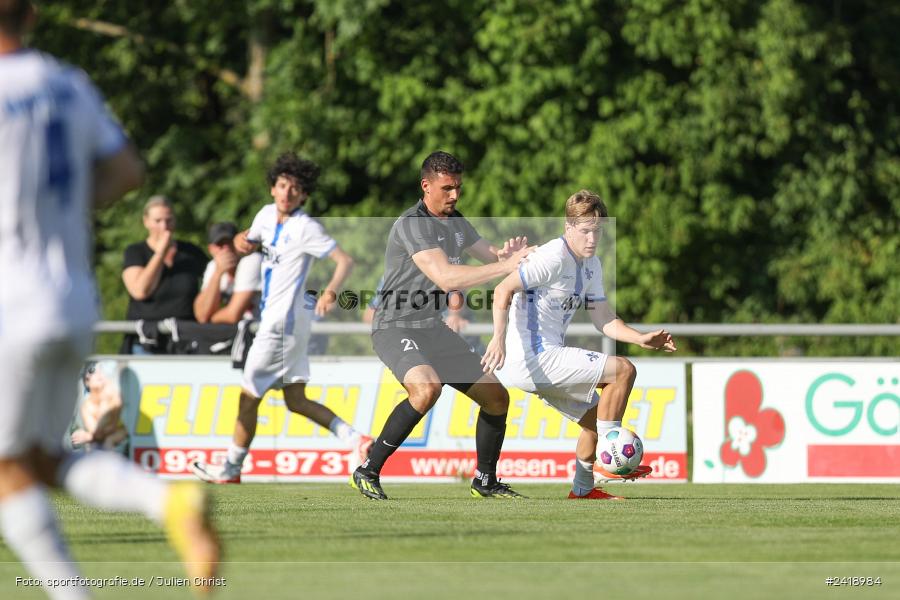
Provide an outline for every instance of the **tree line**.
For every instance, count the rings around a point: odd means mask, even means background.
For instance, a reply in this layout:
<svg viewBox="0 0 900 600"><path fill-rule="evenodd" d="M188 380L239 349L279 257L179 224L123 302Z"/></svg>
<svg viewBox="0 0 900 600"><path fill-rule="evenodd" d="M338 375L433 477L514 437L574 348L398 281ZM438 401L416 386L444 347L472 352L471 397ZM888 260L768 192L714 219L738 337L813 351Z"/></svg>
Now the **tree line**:
<svg viewBox="0 0 900 600"><path fill-rule="evenodd" d="M207 223L228 219L245 225L269 196L263 175L267 163L287 148L318 161L324 173L309 210L317 216L393 217L417 199L417 167L430 151L441 148L459 156L467 166L461 210L469 217L542 217L560 215L565 198L582 187L601 192L617 221L616 306L625 320L638 322L897 323L900 315L900 118L897 110L900 82L900 4L870 0L445 0L438 2L371 0L286 0L134 2L69 0L43 4L32 44L83 67L97 83L142 153L150 176L143 189L97 217L96 259L106 319L122 319L127 298L120 277L123 248L144 236L139 211L148 195L164 192L176 201L180 236L201 243ZM888 337L864 339L681 339L689 353L755 355L897 355L900 343Z"/></svg>

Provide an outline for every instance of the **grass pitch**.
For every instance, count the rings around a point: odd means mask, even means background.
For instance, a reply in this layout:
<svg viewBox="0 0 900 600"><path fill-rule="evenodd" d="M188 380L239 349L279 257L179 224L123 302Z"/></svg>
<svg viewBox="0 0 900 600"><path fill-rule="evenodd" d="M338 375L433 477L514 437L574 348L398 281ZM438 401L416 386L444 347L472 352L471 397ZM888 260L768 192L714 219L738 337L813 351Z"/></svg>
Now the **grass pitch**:
<svg viewBox="0 0 900 600"><path fill-rule="evenodd" d="M473 499L462 484L385 484L390 502L369 501L344 484L249 484L213 487L216 522L227 550L217 598L426 598L430 600L465 597L532 598L591 598L600 596L638 598L747 598L900 597L900 485L722 485L618 484L606 488L629 498L625 502L565 500L566 484L519 485L514 487L531 498L517 501ZM60 496L55 499L72 549L88 577L144 578L144 587L106 587L95 591L100 598L189 598L188 589L178 585L182 573L160 530L143 518L88 509ZM16 585L16 577L28 576L9 550L0 544L0 598L41 598L40 590ZM880 577L881 585L827 586L827 577Z"/></svg>

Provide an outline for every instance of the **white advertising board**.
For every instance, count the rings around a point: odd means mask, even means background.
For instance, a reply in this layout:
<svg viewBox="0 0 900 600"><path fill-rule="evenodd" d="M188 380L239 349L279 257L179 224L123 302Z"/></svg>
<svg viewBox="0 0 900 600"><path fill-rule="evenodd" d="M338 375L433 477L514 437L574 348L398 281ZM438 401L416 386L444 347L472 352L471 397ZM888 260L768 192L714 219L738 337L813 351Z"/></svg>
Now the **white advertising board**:
<svg viewBox="0 0 900 600"><path fill-rule="evenodd" d="M174 358L132 358L125 360L122 393L126 405L125 420L131 435L131 453L136 462L165 476L186 476L191 460L221 462L232 436L240 390L240 373L220 358L180 360ZM256 436L242 478L248 481L303 480L343 480L348 476L349 450L326 430L287 410L280 392L271 392L262 399ZM651 481L685 481L687 477L686 399L685 362L675 360L637 360L637 380L623 421L643 438L645 445L644 463L654 468ZM471 476L475 466L475 427L478 408L469 398L446 386L439 401L385 466L383 475L386 479L447 481ZM534 395L511 388L507 430L498 475L508 480L568 481L574 473L574 448L580 429ZM306 387L308 397L322 402L360 431L378 433L395 405L405 397L404 389L377 359L347 358L312 360L312 383Z"/></svg>
<svg viewBox="0 0 900 600"><path fill-rule="evenodd" d="M693 481L710 483L735 482L785 483L790 482L900 482L900 361L745 362L735 361L695 363L692 368L693 432Z"/></svg>

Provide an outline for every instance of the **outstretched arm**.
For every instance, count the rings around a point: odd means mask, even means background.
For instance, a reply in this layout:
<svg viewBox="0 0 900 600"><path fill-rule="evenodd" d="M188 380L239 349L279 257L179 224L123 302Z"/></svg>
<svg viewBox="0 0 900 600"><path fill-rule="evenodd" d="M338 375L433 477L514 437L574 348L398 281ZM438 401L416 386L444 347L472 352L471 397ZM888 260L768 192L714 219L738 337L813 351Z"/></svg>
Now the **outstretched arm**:
<svg viewBox="0 0 900 600"><path fill-rule="evenodd" d="M663 349L667 352L675 352L677 348L671 334L665 330L642 333L630 327L613 312L606 301L590 302L587 307L590 317L596 328L612 339L623 342L636 344L645 349Z"/></svg>
<svg viewBox="0 0 900 600"><path fill-rule="evenodd" d="M489 264L504 260L508 258L520 249L527 247L527 237L521 236L515 238L511 238L505 242L501 248L497 248L482 238L467 248L466 253L475 258L484 264Z"/></svg>
<svg viewBox="0 0 900 600"><path fill-rule="evenodd" d="M508 274L515 271L520 261L532 251L535 247L524 247L505 259L498 262L494 262L481 266L451 265L446 254L441 248L436 248L420 251L412 255L412 259L419 269L433 282L446 292L469 288Z"/></svg>

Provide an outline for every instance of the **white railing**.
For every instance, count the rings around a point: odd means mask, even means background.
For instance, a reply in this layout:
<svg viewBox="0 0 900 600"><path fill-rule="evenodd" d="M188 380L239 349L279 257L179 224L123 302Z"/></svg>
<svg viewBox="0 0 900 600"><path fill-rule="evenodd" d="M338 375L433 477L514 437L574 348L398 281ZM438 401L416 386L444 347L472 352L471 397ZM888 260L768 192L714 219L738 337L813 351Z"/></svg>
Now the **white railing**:
<svg viewBox="0 0 900 600"><path fill-rule="evenodd" d="M670 323L636 323L630 325L641 331L651 331L659 329L666 329L674 336L689 337L712 336L733 337L760 336L764 337L777 336L900 336L900 324L723 324L701 323L690 324ZM371 333L371 325L359 322L313 322L311 332L335 335L366 334ZM595 329L592 324L584 323L571 324L566 332L570 335L587 336L602 336L602 350L610 355L615 353L614 342ZM94 328L96 333L134 333L136 321L99 321ZM490 335L493 330L490 323L472 323L465 328L464 333L471 335ZM168 333L163 325L159 328L162 333Z"/></svg>

